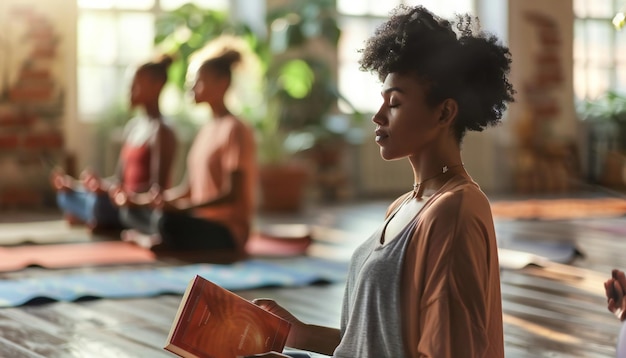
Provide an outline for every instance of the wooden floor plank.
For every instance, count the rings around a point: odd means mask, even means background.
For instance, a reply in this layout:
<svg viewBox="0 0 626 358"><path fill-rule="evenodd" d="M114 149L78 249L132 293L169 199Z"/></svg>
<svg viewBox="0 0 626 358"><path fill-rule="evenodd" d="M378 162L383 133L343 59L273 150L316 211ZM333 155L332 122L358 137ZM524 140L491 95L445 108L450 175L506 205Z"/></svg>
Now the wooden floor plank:
<svg viewBox="0 0 626 358"><path fill-rule="evenodd" d="M2 357L23 358L47 358L15 343L10 340L5 338L0 335L0 353Z"/></svg>
<svg viewBox="0 0 626 358"><path fill-rule="evenodd" d="M7 317L12 323L19 323L19 327L26 332L24 337L10 327L0 327L4 337L10 339L17 344L45 357L134 357L138 355L149 357L170 356L165 353L159 347L137 338L137 335L119 335L120 328L127 327L131 329L137 325L132 319L112 316L109 312L94 312L81 308L77 303L57 303L6 309L0 310L0 314ZM164 342L162 338L163 332L159 328L159 336L160 346ZM0 352L4 353L2 345ZM7 332L14 332L13 336Z"/></svg>

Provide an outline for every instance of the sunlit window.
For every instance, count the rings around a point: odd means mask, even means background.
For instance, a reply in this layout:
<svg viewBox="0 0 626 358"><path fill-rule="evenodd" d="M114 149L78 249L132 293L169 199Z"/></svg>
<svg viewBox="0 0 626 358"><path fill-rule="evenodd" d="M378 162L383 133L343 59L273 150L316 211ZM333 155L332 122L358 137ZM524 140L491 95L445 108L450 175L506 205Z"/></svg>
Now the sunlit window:
<svg viewBox="0 0 626 358"><path fill-rule="evenodd" d="M193 3L201 7L222 10L228 10L229 0L78 0L79 11L78 26L78 106L80 118L85 121L96 121L119 110L127 105L128 92L133 69L141 63L150 59L155 55L153 47L156 17L159 12L173 10L186 3Z"/></svg>
<svg viewBox="0 0 626 358"><path fill-rule="evenodd" d="M124 9L143 10L147 10L152 8L155 4L155 0L78 0L78 4L79 8L85 9L89 8L94 9Z"/></svg>
<svg viewBox="0 0 626 358"><path fill-rule="evenodd" d="M609 90L615 90L621 92L626 91L626 29L616 30L611 22L617 12L626 10L626 1L620 0L611 1L583 0L574 0L575 21L574 50L574 87L576 98L580 100L594 99L599 97Z"/></svg>
<svg viewBox="0 0 626 358"><path fill-rule="evenodd" d="M193 3L200 7L209 9L228 9L229 5L229 0L197 0L193 1L177 0L160 0L160 8L165 11L173 10L179 7L185 3ZM124 1L126 0L119 0Z"/></svg>
<svg viewBox="0 0 626 358"><path fill-rule="evenodd" d="M381 101L380 92L380 83L376 77L371 74L359 70L358 60L360 56L358 50L362 48L366 39L370 36L379 25L387 19L390 11L398 5L402 3L409 5L422 5L437 15L448 18L457 13L474 13L474 0L423 0L419 1L411 0L406 1L397 0L393 1L367 0L360 1L346 0L337 0L337 8L340 15L340 20L342 31L338 52L339 60L339 88L351 103L359 110L365 112L373 112L377 110Z"/></svg>

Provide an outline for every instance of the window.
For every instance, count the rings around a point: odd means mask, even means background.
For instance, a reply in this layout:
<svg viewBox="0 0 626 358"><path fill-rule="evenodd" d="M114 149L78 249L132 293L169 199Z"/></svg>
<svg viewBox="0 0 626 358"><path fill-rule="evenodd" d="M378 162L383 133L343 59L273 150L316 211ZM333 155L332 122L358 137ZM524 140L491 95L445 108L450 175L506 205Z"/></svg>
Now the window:
<svg viewBox="0 0 626 358"><path fill-rule="evenodd" d="M475 0L398 0L392 1L366 0L357 2L350 0L337 0L337 8L340 15L340 24L342 31L338 52L339 60L338 78L340 90L357 109L363 112L372 113L377 110L381 101L380 94L380 84L377 78L371 74L359 70L358 60L360 56L358 52L364 45L365 40L369 37L380 24L388 19L389 12L398 5L402 3L409 5L422 5L434 13L445 18L450 18L456 13L470 13L474 14Z"/></svg>
<svg viewBox="0 0 626 358"><path fill-rule="evenodd" d="M597 98L609 90L615 90L621 92L626 91L626 40L626 29L617 31L612 24L612 20L616 13L622 10L626 2L622 0L574 0L575 27L574 32L574 88L576 100L588 100Z"/></svg>
<svg viewBox="0 0 626 358"><path fill-rule="evenodd" d="M133 67L155 56L153 45L155 22L157 16L160 12L173 10L190 1L182 0L78 0L79 13L78 24L78 106L80 118L85 121L94 121L100 119L105 112L114 110L126 105ZM191 2L203 7L226 10L229 4L229 0L196 0Z"/></svg>

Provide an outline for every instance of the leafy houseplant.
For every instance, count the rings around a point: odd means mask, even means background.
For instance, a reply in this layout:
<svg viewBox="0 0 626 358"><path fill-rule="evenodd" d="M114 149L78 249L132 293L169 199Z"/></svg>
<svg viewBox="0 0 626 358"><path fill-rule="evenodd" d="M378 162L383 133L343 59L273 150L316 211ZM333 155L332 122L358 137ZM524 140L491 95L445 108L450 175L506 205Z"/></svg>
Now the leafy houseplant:
<svg viewBox="0 0 626 358"><path fill-rule="evenodd" d="M361 114L340 94L336 84L336 52L341 32L336 19L336 8L334 0L322 0L313 2L296 1L281 7L270 9L266 20L269 31L269 50L271 55L268 59L266 81L268 104L268 116L264 118L261 133L260 151L267 169L277 170L278 164L284 169L286 160L299 153L305 153L304 157L313 163L316 172L335 170L341 166L341 159L349 133L362 118ZM348 116L339 112L337 106L338 101L342 101L353 111ZM261 175L269 175L270 170L264 170Z"/></svg>
<svg viewBox="0 0 626 358"><path fill-rule="evenodd" d="M279 109L275 119L280 124L276 127L287 134L287 150L302 150L333 141L341 141L345 139L346 132L333 126L330 120L338 111L335 104L340 100L350 107L353 113L349 116L348 127L360 119L360 115L340 93L337 87L335 70L336 54L341 31L336 20L335 0L321 0L313 2L296 1L270 11L267 17L269 32L269 47L272 56L267 67L268 99L277 103Z"/></svg>
<svg viewBox="0 0 626 358"><path fill-rule="evenodd" d="M597 99L592 101L585 101L582 105L582 112L587 120L601 122L609 125L612 131L617 135L616 140L616 145L615 149L626 155L626 96L614 91L607 91L604 95Z"/></svg>
<svg viewBox="0 0 626 358"><path fill-rule="evenodd" d="M596 177L600 175L600 181L609 186L626 186L626 96L614 91L608 91L598 99L582 103L580 110L584 118L589 124L590 131L589 140L592 150L590 154L589 163L592 181L596 181Z"/></svg>

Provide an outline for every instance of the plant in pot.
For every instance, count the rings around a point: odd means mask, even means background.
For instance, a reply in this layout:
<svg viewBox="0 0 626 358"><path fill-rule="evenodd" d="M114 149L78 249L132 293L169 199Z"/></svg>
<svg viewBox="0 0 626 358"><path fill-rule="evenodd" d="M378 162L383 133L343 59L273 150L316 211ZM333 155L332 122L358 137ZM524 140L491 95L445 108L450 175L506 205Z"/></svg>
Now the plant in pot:
<svg viewBox="0 0 626 358"><path fill-rule="evenodd" d="M284 116L290 116L286 98L303 98L309 94L314 79L314 75L307 64L303 60L294 59L270 66L266 77L267 113L257 124L257 129L259 136L259 156L261 163L260 174L261 196L261 208L266 211L297 211L302 207L305 191L311 173L308 166L296 154L307 147L307 138L292 132L290 127L285 126Z"/></svg>
<svg viewBox="0 0 626 358"><path fill-rule="evenodd" d="M613 187L626 187L626 96L614 91L608 91L598 99L582 102L579 112L583 115L584 120L588 122L590 151L589 156L589 164L592 182L598 180L603 184Z"/></svg>
<svg viewBox="0 0 626 358"><path fill-rule="evenodd" d="M298 210L303 202L304 188L311 177L319 179L324 172L336 170L340 163L349 136L355 128L354 124L363 117L339 92L336 83L336 53L340 32L336 19L335 2L331 0L311 2L295 2L269 11L267 21L269 31L268 44L270 51L267 64L266 89L268 109L267 114L259 123L259 140L262 163L262 188L264 207L269 210ZM339 113L337 102L342 101L352 110L350 114ZM282 203L268 202L273 199L266 196L273 192L280 195ZM290 190L290 196L282 183L283 179L287 183L301 185ZM288 173L293 176L286 180ZM272 190L277 187L284 190Z"/></svg>

